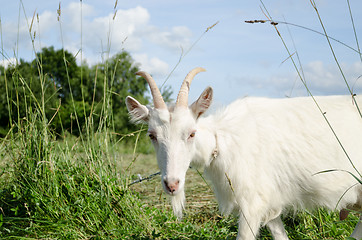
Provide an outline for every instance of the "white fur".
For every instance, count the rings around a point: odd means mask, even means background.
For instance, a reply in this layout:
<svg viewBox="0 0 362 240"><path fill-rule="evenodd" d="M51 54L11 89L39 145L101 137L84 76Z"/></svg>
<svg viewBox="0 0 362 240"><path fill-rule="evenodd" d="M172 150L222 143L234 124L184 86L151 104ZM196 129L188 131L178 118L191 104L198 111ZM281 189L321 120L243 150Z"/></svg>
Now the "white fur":
<svg viewBox="0 0 362 240"><path fill-rule="evenodd" d="M173 201L174 212L180 217L184 204L184 190L185 174L191 163L203 167L205 175L211 182L222 213L226 214L235 213L240 215L238 239L253 239L257 236L260 226L267 225L275 239L283 240L288 239L280 218L281 213L288 209L293 211L323 207L331 209L360 208L362 188L352 176L344 171L349 171L358 177L359 173L355 171L311 97L280 99L256 98L248 97L236 101L225 108L207 117L200 117L196 109L177 108L173 111L163 110L150 110L146 119L149 125L149 131L157 135L157 139L154 144L162 177L166 182L179 180L179 189L170 195L179 197ZM359 172L362 172L362 120L350 96L315 97L340 141ZM358 224L353 237L362 238L362 227ZM333 169L344 170L325 173L320 172ZM189 137L191 131L196 131L195 137ZM212 154L217 148L217 156L212 158ZM142 111L141 103L137 111ZM198 101L204 101L201 96ZM132 109L129 108L132 117Z"/></svg>

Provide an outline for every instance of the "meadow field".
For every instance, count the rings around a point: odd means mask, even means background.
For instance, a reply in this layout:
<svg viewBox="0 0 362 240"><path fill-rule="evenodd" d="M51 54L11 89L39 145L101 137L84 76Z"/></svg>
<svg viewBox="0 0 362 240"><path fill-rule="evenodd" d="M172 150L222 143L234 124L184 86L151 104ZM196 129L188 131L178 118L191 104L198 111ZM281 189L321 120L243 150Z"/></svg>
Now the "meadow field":
<svg viewBox="0 0 362 240"><path fill-rule="evenodd" d="M174 217L168 199L163 192L158 176L140 183L130 184L141 176L145 177L158 171L154 153L144 154L139 153L130 146L126 147L113 139L111 133L105 130L80 138L70 136L61 140L56 140L41 123L41 118L34 113L29 113L29 119L23 119L21 132L11 133L1 141L0 216L0 239L169 239L235 239L237 231L237 218L220 216L212 191L195 169L189 169L186 186L187 206L184 219L179 221ZM352 230L358 218L352 215L346 221L340 221L337 213L328 213L322 209L312 213L302 212L284 219L290 239L345 239ZM271 239L267 230L263 228L259 239Z"/></svg>
<svg viewBox="0 0 362 240"><path fill-rule="evenodd" d="M202 170L190 169L187 176L186 189L187 206L183 220L179 222L173 214L167 197L162 189L158 174L148 180L137 182L140 178L145 178L159 171L151 144L145 137L145 127L141 126L139 130L117 135L107 122L111 119L112 111L103 111L102 118L97 118L101 123L95 129L92 115L85 118L86 128L77 137L66 132L59 137L52 129L42 104L36 104L27 109L25 116L14 121L6 136L0 140L0 239L235 239L237 232L237 218L232 216L219 216L217 204L210 187L202 176ZM320 209L312 213L302 212L284 217L286 228L291 239L345 239L351 232L358 219L353 213L345 221L340 221L337 213L329 213ZM272 239L269 233L264 227L258 239ZM104 91L105 98L109 98L110 91ZM101 109L110 109L105 104Z"/></svg>
<svg viewBox="0 0 362 240"><path fill-rule="evenodd" d="M24 71L17 66L12 66L11 74L7 76L5 67L0 70L0 96L3 96L4 110L10 112L6 131L2 129L0 141L0 239L236 239L238 218L234 216L221 216L210 185L203 177L201 169L188 169L186 186L186 207L184 217L180 222L173 215L168 196L163 192L159 175L143 181L136 182L158 172L156 157L151 144L146 137L146 126L116 129L119 114L126 115L125 105L117 110L113 105L121 103L112 99L122 97L115 87L119 60L110 68L107 61L100 67L93 68L95 76L89 77L89 87L99 87L99 101L95 102L96 91L81 89L77 100L71 88L80 85L70 77L70 64L65 50L59 50L65 66L61 73L65 83L70 89L67 105L67 115L60 115L65 105L58 104L58 99L65 95L57 95L60 91L47 87L49 75L45 70L41 56L34 47L36 78L27 78ZM319 209L313 212L297 212L282 216L290 239L348 239L358 220L358 213L351 213L345 221L339 221L339 212L329 212L323 209ZM263 227L258 239L272 239L267 229ZM128 78L134 77L135 69L127 73ZM80 70L81 77L86 75L89 69ZM37 89L32 88L33 81L38 81ZM142 83L142 91L146 90L146 84ZM51 98L55 106L49 107ZM101 69L106 72L99 78ZM71 127L64 127L67 121Z"/></svg>

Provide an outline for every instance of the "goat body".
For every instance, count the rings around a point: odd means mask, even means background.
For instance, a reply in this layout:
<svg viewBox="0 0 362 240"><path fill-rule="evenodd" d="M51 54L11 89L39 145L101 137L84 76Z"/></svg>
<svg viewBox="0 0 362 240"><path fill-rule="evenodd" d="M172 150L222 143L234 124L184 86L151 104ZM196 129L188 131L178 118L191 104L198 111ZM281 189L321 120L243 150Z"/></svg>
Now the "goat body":
<svg viewBox="0 0 362 240"><path fill-rule="evenodd" d="M341 210L346 209L358 209L362 207L361 197L362 187L351 174L360 177L359 172L362 172L362 119L350 96L337 96L315 97L316 101L324 112L320 111L311 97L304 97L280 99L257 98L249 97L237 100L225 108L205 117L201 116L210 106L212 98L212 90L209 86L191 106L177 105L170 109L145 107L131 97L126 98L127 107L133 120L147 122L149 126L148 132L157 152L157 158L162 177L162 184L165 190L171 197L175 214L181 217L184 204L184 189L185 175L190 164L204 168L205 175L211 182L222 213L226 214L235 213L240 215L238 239L255 239L262 224L267 225L275 239L288 239L279 215L286 210L314 209L318 207ZM362 227L359 222L352 236L356 238L362 238ZM324 172L328 170L336 171Z"/></svg>
<svg viewBox="0 0 362 240"><path fill-rule="evenodd" d="M256 234L261 222L265 224L279 217L283 210L291 208L295 210L304 209L312 209L322 206L331 209L339 209L361 206L361 187L353 177L347 171L359 176L353 167L324 118L310 97L282 99L244 98L233 103L224 110L214 115L199 120L200 130L206 126L213 126L208 130L213 132L218 141L219 156L215 159L204 156L205 175L211 180L221 211L227 214L235 211L241 215L239 233L241 239L250 239ZM361 145L362 131L362 120L352 102L351 96L330 96L316 98L346 152L355 165L358 171L362 172L362 149ZM200 140L196 148L201 148L205 140ZM324 170L343 170L321 174Z"/></svg>

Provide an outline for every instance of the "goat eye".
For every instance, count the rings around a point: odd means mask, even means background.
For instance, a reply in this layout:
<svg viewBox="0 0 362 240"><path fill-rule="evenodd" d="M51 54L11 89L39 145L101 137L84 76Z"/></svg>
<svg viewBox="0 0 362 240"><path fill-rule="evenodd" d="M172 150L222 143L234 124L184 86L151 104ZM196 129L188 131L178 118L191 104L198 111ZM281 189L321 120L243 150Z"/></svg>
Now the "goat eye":
<svg viewBox="0 0 362 240"><path fill-rule="evenodd" d="M196 133L197 132L193 132L189 135L189 139L194 138Z"/></svg>
<svg viewBox="0 0 362 240"><path fill-rule="evenodd" d="M157 137L152 133L149 133L149 138L153 141L157 141Z"/></svg>

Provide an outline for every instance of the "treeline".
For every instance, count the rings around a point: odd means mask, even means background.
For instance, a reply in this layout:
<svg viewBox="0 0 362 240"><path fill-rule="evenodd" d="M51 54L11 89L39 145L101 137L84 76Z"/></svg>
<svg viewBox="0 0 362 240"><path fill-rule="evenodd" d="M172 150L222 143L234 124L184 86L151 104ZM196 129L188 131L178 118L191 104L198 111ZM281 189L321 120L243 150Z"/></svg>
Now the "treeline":
<svg viewBox="0 0 362 240"><path fill-rule="evenodd" d="M51 46L38 53L33 61L29 62L20 59L18 63L5 68L0 65L0 136L5 137L9 130L18 131L23 121L31 121L33 116L28 114L37 114L41 115L51 131L60 137L67 133L78 135L91 127L92 132L102 127L112 128L116 133L123 134L128 133L136 128L129 122L124 100L127 95L131 95L145 103L149 102L145 94L147 90L147 85L144 79L135 75L139 69L129 54L123 51L102 63L90 67L86 64L78 65L74 56L66 50L55 50ZM170 89L166 95L170 95Z"/></svg>

